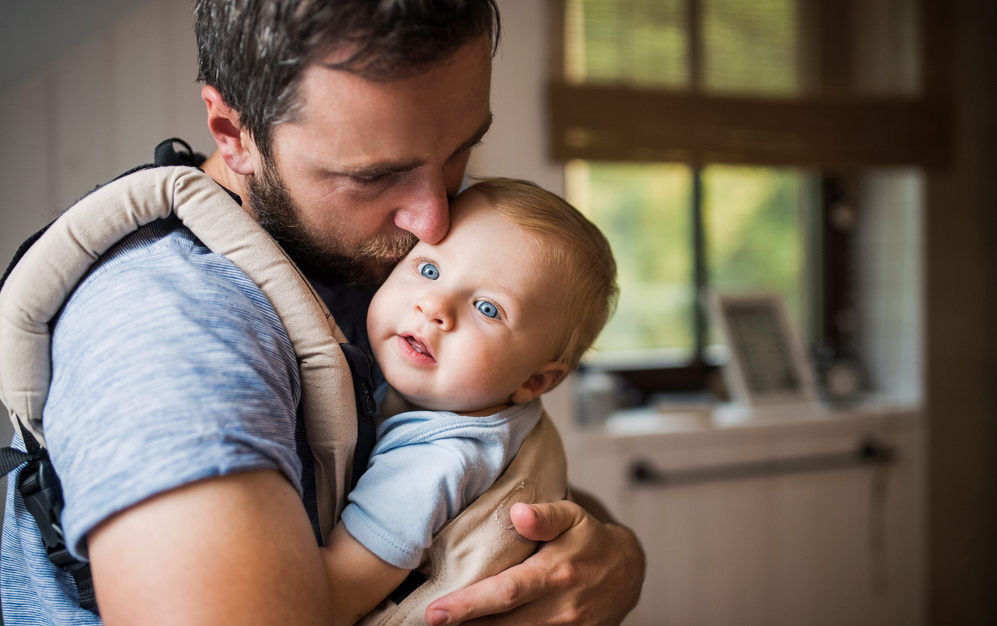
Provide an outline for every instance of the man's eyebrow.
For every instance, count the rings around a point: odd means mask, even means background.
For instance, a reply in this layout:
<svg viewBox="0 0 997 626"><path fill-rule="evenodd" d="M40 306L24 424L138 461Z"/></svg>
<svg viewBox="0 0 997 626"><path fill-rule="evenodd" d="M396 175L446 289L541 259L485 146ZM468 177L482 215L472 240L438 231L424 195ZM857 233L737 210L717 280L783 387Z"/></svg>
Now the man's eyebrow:
<svg viewBox="0 0 997 626"><path fill-rule="evenodd" d="M483 137L487 134L492 124L494 118L493 114L489 112L488 117L471 138L459 147L450 157L453 158L470 150L482 141Z"/></svg>
<svg viewBox="0 0 997 626"><path fill-rule="evenodd" d="M356 169L346 168L339 171L333 172L334 174L354 177L359 178L369 178L397 173L401 173L413 170L421 166L424 162L416 160L407 162L384 162L374 163L355 168Z"/></svg>
<svg viewBox="0 0 997 626"><path fill-rule="evenodd" d="M411 161L389 162L372 163L355 168L345 168L332 173L342 175L360 178L366 178L405 172L413 170L424 164L420 159ZM470 150L479 143L489 130L493 121L493 114L489 113L488 117L471 138L455 150L450 157L451 159Z"/></svg>

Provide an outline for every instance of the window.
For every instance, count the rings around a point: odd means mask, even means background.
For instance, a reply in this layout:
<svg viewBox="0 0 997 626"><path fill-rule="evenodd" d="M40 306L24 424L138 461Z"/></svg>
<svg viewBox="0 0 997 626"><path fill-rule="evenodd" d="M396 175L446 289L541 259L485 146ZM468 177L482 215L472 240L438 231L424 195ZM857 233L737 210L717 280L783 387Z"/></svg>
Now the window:
<svg viewBox="0 0 997 626"><path fill-rule="evenodd" d="M617 256L622 294L617 313L599 339L590 361L628 368L636 361L655 366L700 368L712 362L710 347L715 341L703 310L708 289L777 291L784 296L789 313L812 347L828 337L824 304L843 300L824 279L828 262L840 264L842 255L824 249L821 227L829 210L827 190L862 168L898 165L936 166L946 161L946 103L929 97L932 76L920 76L921 35L934 42L930 31L922 31L918 4L896 0L871 0L861 3L832 0L556 0L558 40L549 97L552 155L566 163L566 196L605 231Z"/></svg>
<svg viewBox="0 0 997 626"><path fill-rule="evenodd" d="M613 248L618 265L621 294L617 312L596 342L596 360L637 362L649 360L672 365L700 360L713 340L701 319L700 298L708 287L727 290L772 290L783 294L790 315L797 321L804 320L807 282L812 261L806 257L813 202L812 176L796 170L721 165L712 165L699 169L683 164L661 163L624 164L574 160L566 165L567 198L602 228ZM706 272L696 271L700 262Z"/></svg>

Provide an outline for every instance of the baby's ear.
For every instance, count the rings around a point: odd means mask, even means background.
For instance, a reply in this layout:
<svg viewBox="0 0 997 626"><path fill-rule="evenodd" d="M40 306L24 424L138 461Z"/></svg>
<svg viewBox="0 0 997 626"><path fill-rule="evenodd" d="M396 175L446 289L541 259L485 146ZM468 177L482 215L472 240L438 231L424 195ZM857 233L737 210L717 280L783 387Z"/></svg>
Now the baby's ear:
<svg viewBox="0 0 997 626"><path fill-rule="evenodd" d="M530 401L557 385L568 373L568 367L563 363L553 361L544 365L530 376L512 395L511 402L515 404L522 404Z"/></svg>

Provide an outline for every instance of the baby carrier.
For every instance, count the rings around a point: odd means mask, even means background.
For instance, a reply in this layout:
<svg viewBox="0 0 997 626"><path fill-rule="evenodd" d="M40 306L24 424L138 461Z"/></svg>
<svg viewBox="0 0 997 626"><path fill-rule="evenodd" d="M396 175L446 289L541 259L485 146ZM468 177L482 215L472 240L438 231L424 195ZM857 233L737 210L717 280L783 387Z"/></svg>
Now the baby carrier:
<svg viewBox="0 0 997 626"><path fill-rule="evenodd" d="M92 264L115 243L145 224L175 214L211 251L225 256L255 282L270 301L285 328L299 362L302 389L301 407L315 468L319 522L322 538L327 538L345 506L348 490L363 469L373 441L372 418L373 405L367 360L357 348L348 344L322 300L283 250L229 194L201 170L189 151L177 159L172 139L157 147L157 166L140 167L89 193L23 246L0 288L0 397L28 453L9 448L0 450L0 466L5 473L27 462L18 485L29 511L38 523L50 560L75 578L82 607L97 611L88 564L75 560L65 548L59 518L62 507L61 487L45 451L43 411L51 376L51 322ZM369 624L420 623L431 600L501 571L531 555L536 545L518 536L509 519L509 509L515 502L554 501L566 496L565 461L559 435L545 414L508 468L492 487L437 533L420 566L396 592L363 621Z"/></svg>

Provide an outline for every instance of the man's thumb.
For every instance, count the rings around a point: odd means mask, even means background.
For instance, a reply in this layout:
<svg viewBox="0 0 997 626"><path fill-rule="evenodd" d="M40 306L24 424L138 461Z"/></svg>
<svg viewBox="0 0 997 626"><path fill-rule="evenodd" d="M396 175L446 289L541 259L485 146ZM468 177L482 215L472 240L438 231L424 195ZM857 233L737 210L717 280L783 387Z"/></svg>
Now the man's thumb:
<svg viewBox="0 0 997 626"><path fill-rule="evenodd" d="M583 510L574 503L567 501L553 503L529 504L518 502L510 509L510 517L516 529L524 538L536 541L551 541L573 526L581 522L585 515Z"/></svg>

